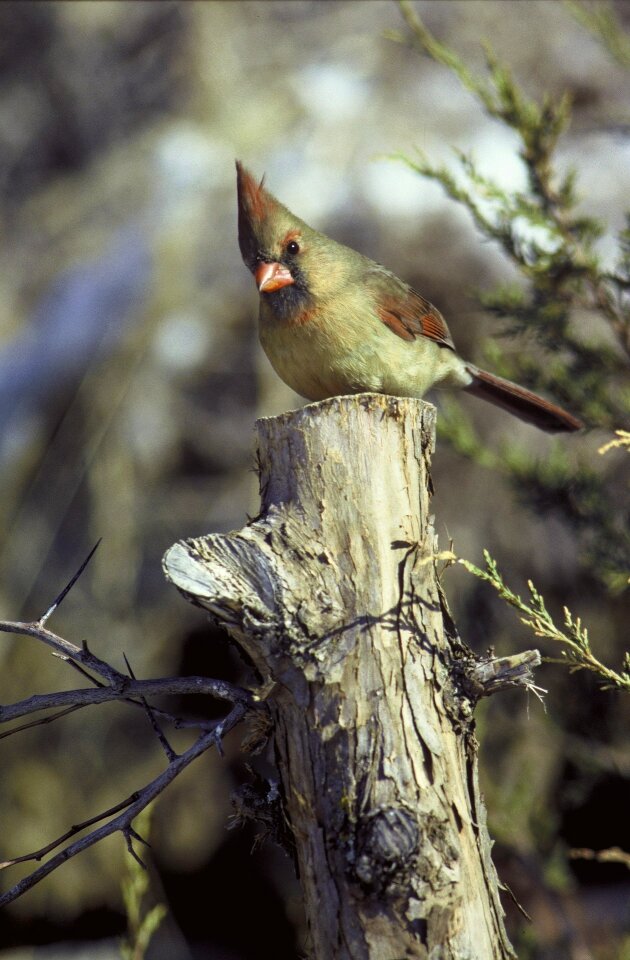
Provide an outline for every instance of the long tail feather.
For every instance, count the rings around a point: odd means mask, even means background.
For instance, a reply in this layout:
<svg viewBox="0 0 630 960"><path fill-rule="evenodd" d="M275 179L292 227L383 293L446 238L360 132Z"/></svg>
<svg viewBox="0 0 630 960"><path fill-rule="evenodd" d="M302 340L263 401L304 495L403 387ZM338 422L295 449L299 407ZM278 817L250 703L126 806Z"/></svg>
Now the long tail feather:
<svg viewBox="0 0 630 960"><path fill-rule="evenodd" d="M473 382L465 389L470 393L505 409L519 418L549 432L574 431L581 429L584 424L561 407L516 384L480 369L472 364L467 364L468 372L473 376Z"/></svg>

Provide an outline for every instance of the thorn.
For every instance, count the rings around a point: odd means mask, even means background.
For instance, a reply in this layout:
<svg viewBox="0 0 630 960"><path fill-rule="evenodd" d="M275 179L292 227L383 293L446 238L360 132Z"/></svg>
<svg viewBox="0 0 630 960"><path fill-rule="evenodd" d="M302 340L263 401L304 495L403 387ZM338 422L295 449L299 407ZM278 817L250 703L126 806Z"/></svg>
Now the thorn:
<svg viewBox="0 0 630 960"><path fill-rule="evenodd" d="M141 843L149 849L152 845L145 839L130 825L127 829L131 837L137 841Z"/></svg>
<svg viewBox="0 0 630 960"><path fill-rule="evenodd" d="M93 676L78 663L65 656L62 657L69 665L96 687L105 687L104 683Z"/></svg>
<svg viewBox="0 0 630 960"><path fill-rule="evenodd" d="M153 709L149 704L145 697L141 697L140 700L145 710L152 728L160 743L170 764L179 757L171 746L158 723ZM135 679L129 663L125 654L123 653L124 658L132 678Z"/></svg>
<svg viewBox="0 0 630 960"><path fill-rule="evenodd" d="M499 889L507 893L516 907L525 919L531 923L533 922L531 917L517 899L515 895L506 882L499 882Z"/></svg>
<svg viewBox="0 0 630 960"><path fill-rule="evenodd" d="M51 605L38 622L38 626L44 626L49 617L55 612L81 575L93 556L101 542L101 537L96 543L71 579L61 592L55 599Z"/></svg>
<svg viewBox="0 0 630 960"><path fill-rule="evenodd" d="M122 832L125 838L127 849L130 854L143 870L147 870L147 866L136 852L133 846L133 838L141 840L138 834L129 827L125 827Z"/></svg>
<svg viewBox="0 0 630 960"><path fill-rule="evenodd" d="M137 679L132 669L129 661L125 652L123 650L123 656L129 675L133 681Z"/></svg>

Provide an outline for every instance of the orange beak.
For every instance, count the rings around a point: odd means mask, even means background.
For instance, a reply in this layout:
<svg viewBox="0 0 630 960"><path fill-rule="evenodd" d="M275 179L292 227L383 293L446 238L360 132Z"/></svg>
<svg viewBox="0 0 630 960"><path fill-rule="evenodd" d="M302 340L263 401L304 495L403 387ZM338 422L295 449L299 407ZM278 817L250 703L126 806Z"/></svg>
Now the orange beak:
<svg viewBox="0 0 630 960"><path fill-rule="evenodd" d="M295 282L289 270L283 265L277 262L271 263L262 262L257 267L254 273L255 280L258 286L259 292L272 292Z"/></svg>

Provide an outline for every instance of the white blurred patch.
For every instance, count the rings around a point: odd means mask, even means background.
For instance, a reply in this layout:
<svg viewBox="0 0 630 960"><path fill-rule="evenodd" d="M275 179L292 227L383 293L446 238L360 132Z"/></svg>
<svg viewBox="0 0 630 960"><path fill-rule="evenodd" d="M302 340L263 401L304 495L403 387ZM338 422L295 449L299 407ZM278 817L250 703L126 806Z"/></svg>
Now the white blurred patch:
<svg viewBox="0 0 630 960"><path fill-rule="evenodd" d="M385 160L367 164L359 171L358 176L361 190L370 204L382 213L397 219L416 219L420 216L428 216L443 210L448 201L441 186L419 175L401 162L394 160Z"/></svg>
<svg viewBox="0 0 630 960"><path fill-rule="evenodd" d="M490 122L477 131L471 142L469 152L476 168L481 175L507 192L523 191L527 190L527 177L524 164L518 155L519 143L516 134L494 122Z"/></svg>
<svg viewBox="0 0 630 960"><path fill-rule="evenodd" d="M618 232L625 226L625 212L628 206L624 192L630 166L630 141L624 136L611 135L606 131L598 131L569 142L567 149L562 150L560 156L564 165L571 165L577 168L576 193L578 197L580 211L602 222L606 232L595 244L604 269L615 269L619 256Z"/></svg>
<svg viewBox="0 0 630 960"><path fill-rule="evenodd" d="M329 125L347 121L354 123L364 110L370 93L370 87L360 72L343 65L333 63L308 65L297 74L293 81L295 91L304 108L317 123Z"/></svg>
<svg viewBox="0 0 630 960"><path fill-rule="evenodd" d="M295 165L291 164L291 172L279 178L283 188L276 191L270 188L289 209L316 229L320 227L328 215L339 210L347 200L349 195L348 184L338 172L318 162L306 159ZM287 169L286 157L282 156L280 163L274 169ZM270 185L272 180L271 175L268 179Z"/></svg>
<svg viewBox="0 0 630 960"><path fill-rule="evenodd" d="M157 142L155 150L155 158L157 173L168 187L169 192L177 191L188 192L209 185L217 176L217 171L229 171L232 175L234 159L232 147L222 140L208 135L203 130L192 123L183 122L169 125Z"/></svg>
<svg viewBox="0 0 630 960"><path fill-rule="evenodd" d="M212 326L207 319L193 313L174 313L164 318L157 331L153 343L153 350L161 365L174 373L190 370L200 364L207 358L214 338Z"/></svg>

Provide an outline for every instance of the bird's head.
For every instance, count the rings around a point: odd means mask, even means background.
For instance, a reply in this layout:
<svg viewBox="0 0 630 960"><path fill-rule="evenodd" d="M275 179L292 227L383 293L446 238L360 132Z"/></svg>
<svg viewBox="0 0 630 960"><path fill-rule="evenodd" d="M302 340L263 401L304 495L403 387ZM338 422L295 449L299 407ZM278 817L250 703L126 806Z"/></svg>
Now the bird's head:
<svg viewBox="0 0 630 960"><path fill-rule="evenodd" d="M335 291L346 279L348 255L359 256L314 230L293 214L264 188L264 178L259 183L237 160L238 225L239 245L244 262L254 276L260 293L271 310L284 320L309 308L317 301L334 295Z"/></svg>

